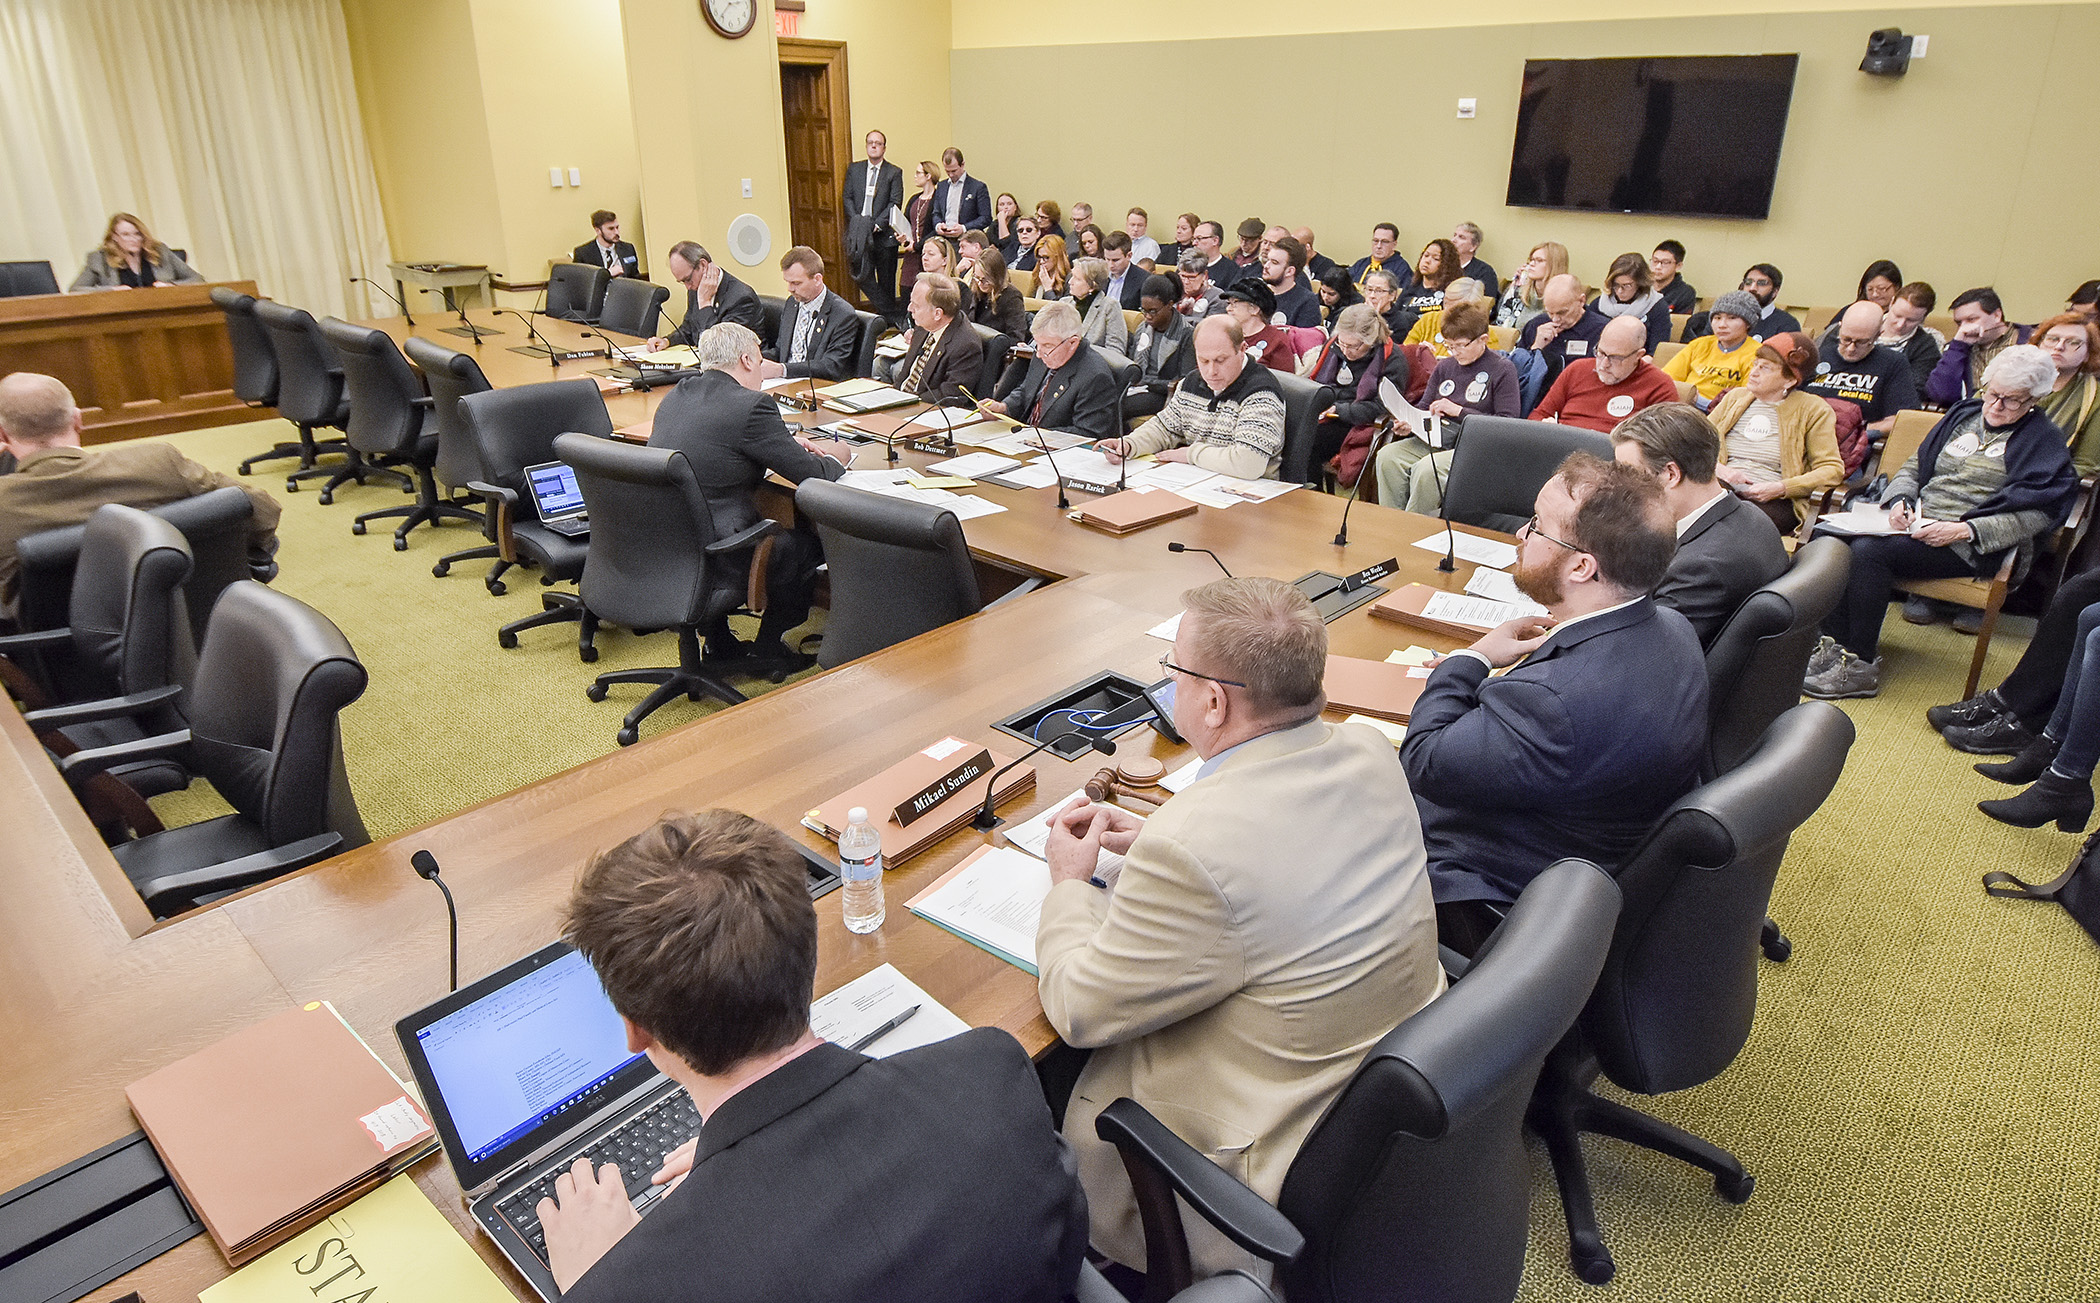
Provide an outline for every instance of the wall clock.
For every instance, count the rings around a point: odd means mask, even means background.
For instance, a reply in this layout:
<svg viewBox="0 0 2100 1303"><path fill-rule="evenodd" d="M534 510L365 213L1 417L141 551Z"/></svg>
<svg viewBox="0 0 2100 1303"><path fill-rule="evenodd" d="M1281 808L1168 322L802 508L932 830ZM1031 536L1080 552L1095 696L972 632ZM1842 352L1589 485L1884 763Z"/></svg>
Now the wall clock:
<svg viewBox="0 0 2100 1303"><path fill-rule="evenodd" d="M710 25L723 37L733 39L747 35L754 27L758 5L756 0L701 0L702 11Z"/></svg>

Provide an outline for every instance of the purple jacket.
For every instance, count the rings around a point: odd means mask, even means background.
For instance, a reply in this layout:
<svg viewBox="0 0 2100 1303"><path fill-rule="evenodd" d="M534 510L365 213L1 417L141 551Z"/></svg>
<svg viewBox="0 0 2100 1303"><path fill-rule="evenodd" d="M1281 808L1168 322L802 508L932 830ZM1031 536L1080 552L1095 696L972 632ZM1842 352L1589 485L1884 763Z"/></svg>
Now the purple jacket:
<svg viewBox="0 0 2100 1303"><path fill-rule="evenodd" d="M1927 400L1945 407L1973 396L1975 389L1970 376L1971 342L1950 337L1937 364L1927 378L1924 395ZM2033 325L2012 325L2016 343L2027 343L2033 330Z"/></svg>

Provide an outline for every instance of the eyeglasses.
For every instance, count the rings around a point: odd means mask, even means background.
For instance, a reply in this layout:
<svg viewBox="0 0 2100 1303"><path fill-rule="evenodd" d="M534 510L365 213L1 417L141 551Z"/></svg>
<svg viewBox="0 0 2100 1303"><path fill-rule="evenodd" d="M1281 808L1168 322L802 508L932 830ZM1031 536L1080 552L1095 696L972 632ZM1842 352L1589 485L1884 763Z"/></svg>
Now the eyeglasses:
<svg viewBox="0 0 2100 1303"><path fill-rule="evenodd" d="M1629 362L1641 356L1643 350L1637 350L1622 354L1614 354L1598 350L1595 355L1597 361L1616 364Z"/></svg>
<svg viewBox="0 0 2100 1303"><path fill-rule="evenodd" d="M1520 535L1535 535L1557 544L1573 552L1581 553L1585 550L1544 532L1539 526L1539 518L1535 513L1518 531Z"/></svg>
<svg viewBox="0 0 2100 1303"><path fill-rule="evenodd" d="M2013 407L2031 404L2034 400L2032 396L2027 394L2008 395L1986 390L1982 396L1985 403L2006 407Z"/></svg>
<svg viewBox="0 0 2100 1303"><path fill-rule="evenodd" d="M1872 337L1866 338L1858 338L1848 337L1841 334L1837 339L1837 343L1841 346L1857 349L1863 349L1871 346L1876 343L1876 339Z"/></svg>
<svg viewBox="0 0 2100 1303"><path fill-rule="evenodd" d="M1759 275L1758 277L1746 277L1741 283L1741 288L1746 290L1772 287L1772 281Z"/></svg>
<svg viewBox="0 0 2100 1303"><path fill-rule="evenodd" d="M1228 680L1186 669L1172 663L1166 656L1161 656L1157 662L1163 671L1182 674L1227 686L1246 688L1246 684L1238 681Z"/></svg>

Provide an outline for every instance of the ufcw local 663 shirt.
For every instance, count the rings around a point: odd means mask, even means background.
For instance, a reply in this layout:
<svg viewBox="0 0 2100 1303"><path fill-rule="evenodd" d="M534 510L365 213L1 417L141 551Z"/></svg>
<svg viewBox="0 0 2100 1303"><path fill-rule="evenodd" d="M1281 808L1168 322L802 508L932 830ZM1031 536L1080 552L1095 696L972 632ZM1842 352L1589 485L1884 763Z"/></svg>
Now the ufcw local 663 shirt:
<svg viewBox="0 0 2100 1303"><path fill-rule="evenodd" d="M1869 425L1901 412L1919 406L1910 366L1899 352L1877 344L1862 361L1850 362L1843 358L1834 339L1822 345L1817 375L1803 387L1806 392L1828 399L1846 399L1859 405Z"/></svg>

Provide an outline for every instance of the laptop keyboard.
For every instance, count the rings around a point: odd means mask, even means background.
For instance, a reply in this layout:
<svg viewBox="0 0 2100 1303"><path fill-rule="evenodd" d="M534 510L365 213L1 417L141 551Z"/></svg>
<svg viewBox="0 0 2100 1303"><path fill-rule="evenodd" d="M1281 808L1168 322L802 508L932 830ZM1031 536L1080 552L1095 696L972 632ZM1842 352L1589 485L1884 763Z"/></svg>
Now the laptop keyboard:
<svg viewBox="0 0 2100 1303"><path fill-rule="evenodd" d="M699 1133L702 1121L688 1093L681 1089L671 1093L564 1162L548 1168L541 1177L499 1202L496 1210L526 1242L544 1265L546 1258L545 1235L536 1211L539 1200L553 1196L555 1178L572 1167L576 1157L588 1157L595 1167L609 1162L618 1165L628 1194L640 1212L647 1213L664 1189L650 1181L668 1153Z"/></svg>

